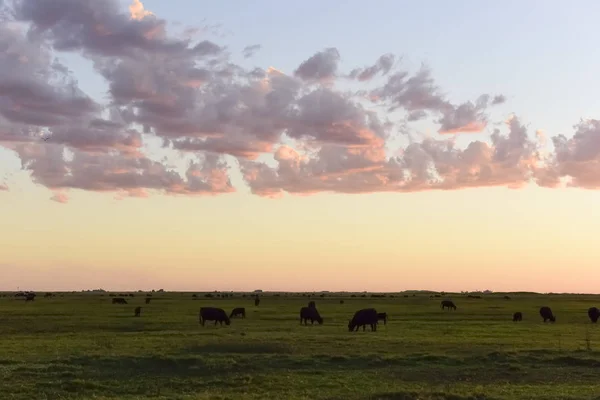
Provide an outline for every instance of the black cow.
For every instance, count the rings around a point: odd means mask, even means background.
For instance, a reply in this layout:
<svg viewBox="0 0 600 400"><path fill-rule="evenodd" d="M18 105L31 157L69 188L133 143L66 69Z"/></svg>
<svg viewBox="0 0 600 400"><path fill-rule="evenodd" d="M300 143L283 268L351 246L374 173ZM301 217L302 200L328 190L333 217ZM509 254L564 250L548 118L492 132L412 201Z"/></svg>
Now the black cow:
<svg viewBox="0 0 600 400"><path fill-rule="evenodd" d="M323 319L320 315L318 311L315 307L302 307L300 311L300 322L302 325L303 321L305 325L307 325L307 321L310 320L313 325L316 320L320 325L323 324Z"/></svg>
<svg viewBox="0 0 600 400"><path fill-rule="evenodd" d="M241 308L239 307L233 309L229 317L230 318L237 317L235 316L240 316L243 318L245 318L246 314L245 312L245 308Z"/></svg>
<svg viewBox="0 0 600 400"><path fill-rule="evenodd" d="M339 302L340 304L344 304L344 300L340 300Z"/></svg>
<svg viewBox="0 0 600 400"><path fill-rule="evenodd" d="M554 323L556 320L556 319L552 312L550 308L546 306L540 308L540 314L543 319L543 321L545 324L548 320Z"/></svg>
<svg viewBox="0 0 600 400"><path fill-rule="evenodd" d="M146 298L145 300L145 304L150 304L152 299L153 298Z"/></svg>
<svg viewBox="0 0 600 400"><path fill-rule="evenodd" d="M112 300L112 304L128 304L128 303L124 298L120 297L116 298L113 298Z"/></svg>
<svg viewBox="0 0 600 400"><path fill-rule="evenodd" d="M316 308L316 304L315 301L311 301L308 303L308 307L311 308Z"/></svg>
<svg viewBox="0 0 600 400"><path fill-rule="evenodd" d="M377 314L378 320L383 320L385 326L387 323L388 317L386 312L382 312L384 313L379 313Z"/></svg>
<svg viewBox="0 0 600 400"><path fill-rule="evenodd" d="M260 298L257 296L254 301L255 306L259 306L260 302Z"/></svg>
<svg viewBox="0 0 600 400"><path fill-rule="evenodd" d="M448 308L448 310L452 309L455 310L457 309L456 305L450 300L443 300L441 303L441 308L443 309Z"/></svg>
<svg viewBox="0 0 600 400"><path fill-rule="evenodd" d="M600 317L600 309L599 309L596 307L592 307L588 309L588 315L592 323L597 323L597 322Z"/></svg>
<svg viewBox="0 0 600 400"><path fill-rule="evenodd" d="M517 322L522 321L522 313L520 312L515 312L513 315L513 322Z"/></svg>
<svg viewBox="0 0 600 400"><path fill-rule="evenodd" d="M215 327L219 322L222 327L224 321L228 325L230 325L230 320L224 310L220 308L206 307L201 307L199 315L199 322L204 326L206 321L215 321Z"/></svg>
<svg viewBox="0 0 600 400"><path fill-rule="evenodd" d="M34 293L28 293L26 296L25 301L34 301L36 296L36 294Z"/></svg>
<svg viewBox="0 0 600 400"><path fill-rule="evenodd" d="M378 320L377 312L373 307L368 309L363 309L356 312L353 317L349 322L348 327L349 331L351 332L355 330L358 331L359 326L362 326L364 332L366 329L366 325L370 325L372 331L376 331Z"/></svg>
<svg viewBox="0 0 600 400"><path fill-rule="evenodd" d="M139 306L135 308L134 312L134 316L136 317L140 317L142 308Z"/></svg>

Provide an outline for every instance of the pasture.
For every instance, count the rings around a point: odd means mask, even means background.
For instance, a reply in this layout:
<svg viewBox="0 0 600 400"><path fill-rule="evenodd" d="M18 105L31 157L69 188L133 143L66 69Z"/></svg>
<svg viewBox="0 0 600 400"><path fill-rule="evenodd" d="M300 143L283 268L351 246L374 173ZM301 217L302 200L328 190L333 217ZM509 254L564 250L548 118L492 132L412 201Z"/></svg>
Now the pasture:
<svg viewBox="0 0 600 400"><path fill-rule="evenodd" d="M504 299L503 294L483 295L483 299L470 299L458 293L431 299L428 293L405 297L401 294L379 298L329 294L325 297L312 296L262 294L260 306L255 307L252 297L239 294L227 299L199 297L193 300L191 293L154 293L150 304L145 304L145 293L138 293L125 304L112 304L108 294L86 293L66 293L61 297L44 298L41 292L32 303L15 299L8 293L0 299L0 399L96 399L182 399L348 399L423 400L512 399L600 399L600 325L590 323L586 313L590 306L600 306L600 296L510 294L511 300ZM348 321L356 310L369 307L387 312L390 318L387 325L380 324L376 332L348 332ZM201 306L221 307L229 314L234 307L246 307L246 319L233 318L230 326L198 325L198 312ZM323 326L300 326L299 309L313 299L324 320ZM550 306L557 318L556 324L543 323L537 311L544 305ZM440 302L444 298L455 300L458 310L441 311ZM523 311L523 322L512 323L513 311ZM143 307L140 318L133 317L136 306Z"/></svg>

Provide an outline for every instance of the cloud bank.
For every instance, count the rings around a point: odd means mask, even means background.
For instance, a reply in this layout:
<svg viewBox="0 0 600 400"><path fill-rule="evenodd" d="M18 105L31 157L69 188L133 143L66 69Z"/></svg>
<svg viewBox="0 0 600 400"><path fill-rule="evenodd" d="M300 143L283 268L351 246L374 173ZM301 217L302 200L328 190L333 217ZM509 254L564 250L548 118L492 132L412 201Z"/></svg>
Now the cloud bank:
<svg viewBox="0 0 600 400"><path fill-rule="evenodd" d="M563 135L550 138L554 150L542 152L545 137L526 128L517 116L511 116L501 129L492 129L491 110L507 100L502 94L483 93L470 101L455 103L439 88L426 65L414 72L403 69L400 58L390 53L344 72L341 64L342 56L336 48L324 48L309 56L288 74L273 68L247 68L234 64L226 47L206 39L196 40L187 35L170 34L167 21L147 10L139 0L124 8L117 0L12 0L0 4L0 145L15 152L33 181L54 191L52 201L68 202L68 190L75 189L141 197L154 193L189 195L216 195L240 190L231 183L232 168L239 168L245 184L258 196L278 197L286 193L307 194L322 192L356 193L400 192L494 186L518 188L529 183L558 188L566 179L571 186L593 189L600 188L600 120L580 120L571 139ZM61 60L61 55L75 53L91 61L95 72L107 82L106 100L94 99L82 91L73 72ZM397 146L420 121L434 125L439 135ZM186 166L179 170L153 155L146 144L154 139L161 143L160 151L177 153ZM486 140L475 140L459 148L454 137L462 133L485 133ZM242 50L243 58L251 58L262 46L253 43Z"/></svg>

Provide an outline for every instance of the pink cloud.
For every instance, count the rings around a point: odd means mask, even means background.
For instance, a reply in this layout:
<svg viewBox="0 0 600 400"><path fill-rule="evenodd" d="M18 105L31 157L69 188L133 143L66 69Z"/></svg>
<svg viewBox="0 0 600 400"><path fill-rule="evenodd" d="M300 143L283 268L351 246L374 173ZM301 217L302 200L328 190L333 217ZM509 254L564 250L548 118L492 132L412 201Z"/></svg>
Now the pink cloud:
<svg viewBox="0 0 600 400"><path fill-rule="evenodd" d="M52 195L51 200L59 203L64 204L68 203L69 198L67 194L63 192L55 192L53 196Z"/></svg>

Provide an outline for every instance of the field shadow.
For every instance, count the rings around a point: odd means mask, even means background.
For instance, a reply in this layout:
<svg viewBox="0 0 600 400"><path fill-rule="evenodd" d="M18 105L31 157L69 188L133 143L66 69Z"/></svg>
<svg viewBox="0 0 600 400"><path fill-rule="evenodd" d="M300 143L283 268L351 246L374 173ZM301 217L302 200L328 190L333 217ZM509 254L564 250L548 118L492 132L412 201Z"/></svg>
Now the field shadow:
<svg viewBox="0 0 600 400"><path fill-rule="evenodd" d="M434 393L428 394L409 392L390 392L388 393L383 393L371 395L364 398L366 400L494 400L494 398L481 394L477 394L464 396L460 395L444 393Z"/></svg>
<svg viewBox="0 0 600 400"><path fill-rule="evenodd" d="M191 345L186 347L181 351L185 354L225 354L229 353L236 354L291 354L293 351L293 347L287 344L283 343L257 342L233 342L219 343L213 343L198 345Z"/></svg>

